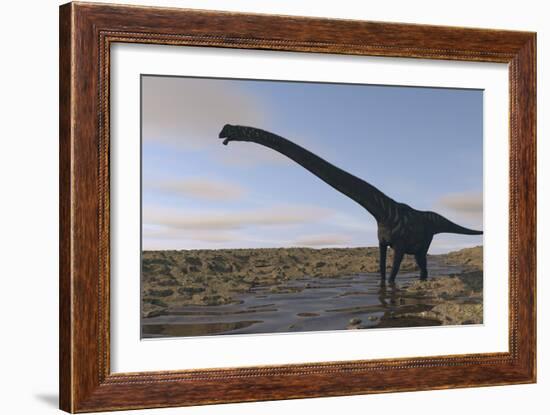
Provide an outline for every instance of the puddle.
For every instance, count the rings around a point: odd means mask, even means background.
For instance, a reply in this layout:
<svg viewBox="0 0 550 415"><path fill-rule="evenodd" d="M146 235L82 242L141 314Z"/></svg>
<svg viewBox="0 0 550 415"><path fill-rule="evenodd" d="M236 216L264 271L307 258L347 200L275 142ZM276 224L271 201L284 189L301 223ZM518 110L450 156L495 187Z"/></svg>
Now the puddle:
<svg viewBox="0 0 550 415"><path fill-rule="evenodd" d="M396 315L427 310L426 299L400 295L400 289L418 278L418 272L399 273L396 285L381 286L379 274L371 273L333 278L304 278L268 286L257 286L246 293L235 295L236 304L212 306L187 306L170 310L170 314L161 315L142 319L142 338L193 336L225 334L245 334L340 330L354 327L350 325L350 320L360 320L360 327L364 329L380 327L405 327L435 325L435 321L420 318L392 319ZM429 264L432 275L445 275L461 273L461 267L441 265L434 261Z"/></svg>

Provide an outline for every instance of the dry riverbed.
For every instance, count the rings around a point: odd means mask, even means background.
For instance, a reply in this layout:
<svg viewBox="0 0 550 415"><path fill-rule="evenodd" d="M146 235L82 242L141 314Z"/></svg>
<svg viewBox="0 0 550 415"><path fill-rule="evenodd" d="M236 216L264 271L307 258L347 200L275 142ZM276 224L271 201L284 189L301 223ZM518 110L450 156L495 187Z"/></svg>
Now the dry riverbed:
<svg viewBox="0 0 550 415"><path fill-rule="evenodd" d="M243 296L261 291L271 295L301 293L315 288L316 281L334 284L351 276L368 276L373 280L378 270L378 248L347 248L337 249L282 248L276 249L187 250L177 251L143 251L142 274L142 317L145 322L162 316L181 315L183 310L192 309L210 310L220 306L230 306L242 302ZM384 295L375 292L383 304L386 292L389 299L388 304L369 305L378 308L383 312L368 315L368 321L353 316L343 328L354 329L380 327L404 327L430 325L482 324L483 258L482 247L474 247L442 255L430 256L428 261L441 267L433 269L455 269L459 271L445 275L432 273L427 281L399 277L396 286L382 287ZM400 274L410 274L417 270L414 258L406 256L402 264ZM302 318L312 317L305 312L296 314ZM339 294L345 303L345 295L354 295L354 292ZM387 263L391 265L391 249Z"/></svg>

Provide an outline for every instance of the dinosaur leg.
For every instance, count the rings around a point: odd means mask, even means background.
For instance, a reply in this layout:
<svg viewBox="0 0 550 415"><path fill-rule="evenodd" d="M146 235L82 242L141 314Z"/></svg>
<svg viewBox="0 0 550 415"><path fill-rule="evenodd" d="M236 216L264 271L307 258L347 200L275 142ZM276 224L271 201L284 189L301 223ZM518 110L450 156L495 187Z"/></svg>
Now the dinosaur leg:
<svg viewBox="0 0 550 415"><path fill-rule="evenodd" d="M386 280L386 262L387 246L382 244L379 245L380 263L380 275L382 280Z"/></svg>
<svg viewBox="0 0 550 415"><path fill-rule="evenodd" d="M419 253L421 254L416 254L415 257L417 264L420 269L420 279L425 281L428 277L427 264L426 254L424 253Z"/></svg>
<svg viewBox="0 0 550 415"><path fill-rule="evenodd" d="M399 270L404 254L403 250L398 249L394 249L394 254L392 268L390 276L390 282L394 282L397 274Z"/></svg>

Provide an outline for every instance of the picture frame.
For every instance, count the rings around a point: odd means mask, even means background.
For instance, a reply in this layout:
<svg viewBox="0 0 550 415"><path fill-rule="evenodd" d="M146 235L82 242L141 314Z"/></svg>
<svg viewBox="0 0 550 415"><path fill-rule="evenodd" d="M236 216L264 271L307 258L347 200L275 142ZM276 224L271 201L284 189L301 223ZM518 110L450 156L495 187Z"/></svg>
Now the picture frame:
<svg viewBox="0 0 550 415"><path fill-rule="evenodd" d="M60 7L60 358L60 408L70 413L330 396L529 383L536 382L536 34L527 32L358 21L99 4L69 3ZM111 373L110 276L110 95L110 47L117 43L129 43L352 55L504 63L509 67L509 297L509 352L502 352L410 358L313 362L245 367L212 368L147 372Z"/></svg>

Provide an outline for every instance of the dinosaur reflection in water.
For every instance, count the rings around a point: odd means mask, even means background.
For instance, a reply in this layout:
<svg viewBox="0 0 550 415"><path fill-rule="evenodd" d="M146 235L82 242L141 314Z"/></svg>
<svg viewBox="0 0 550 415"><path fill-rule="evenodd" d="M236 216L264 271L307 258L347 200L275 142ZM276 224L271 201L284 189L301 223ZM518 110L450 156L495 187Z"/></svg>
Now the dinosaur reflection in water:
<svg viewBox="0 0 550 415"><path fill-rule="evenodd" d="M393 263L389 279L393 283L399 270L404 254L414 255L420 271L420 279L426 279L428 275L426 256L434 235L441 233L450 233L470 235L481 235L482 231L469 229L456 224L439 214L429 211L419 211L403 203L396 202L378 189L367 182L335 166L311 152L287 139L267 131L252 127L226 124L219 135L225 145L232 141L251 142L270 148L284 155L297 163L328 184L366 209L377 220L380 255L380 274L383 282L386 278L386 258L387 248L391 247L394 251Z"/></svg>

